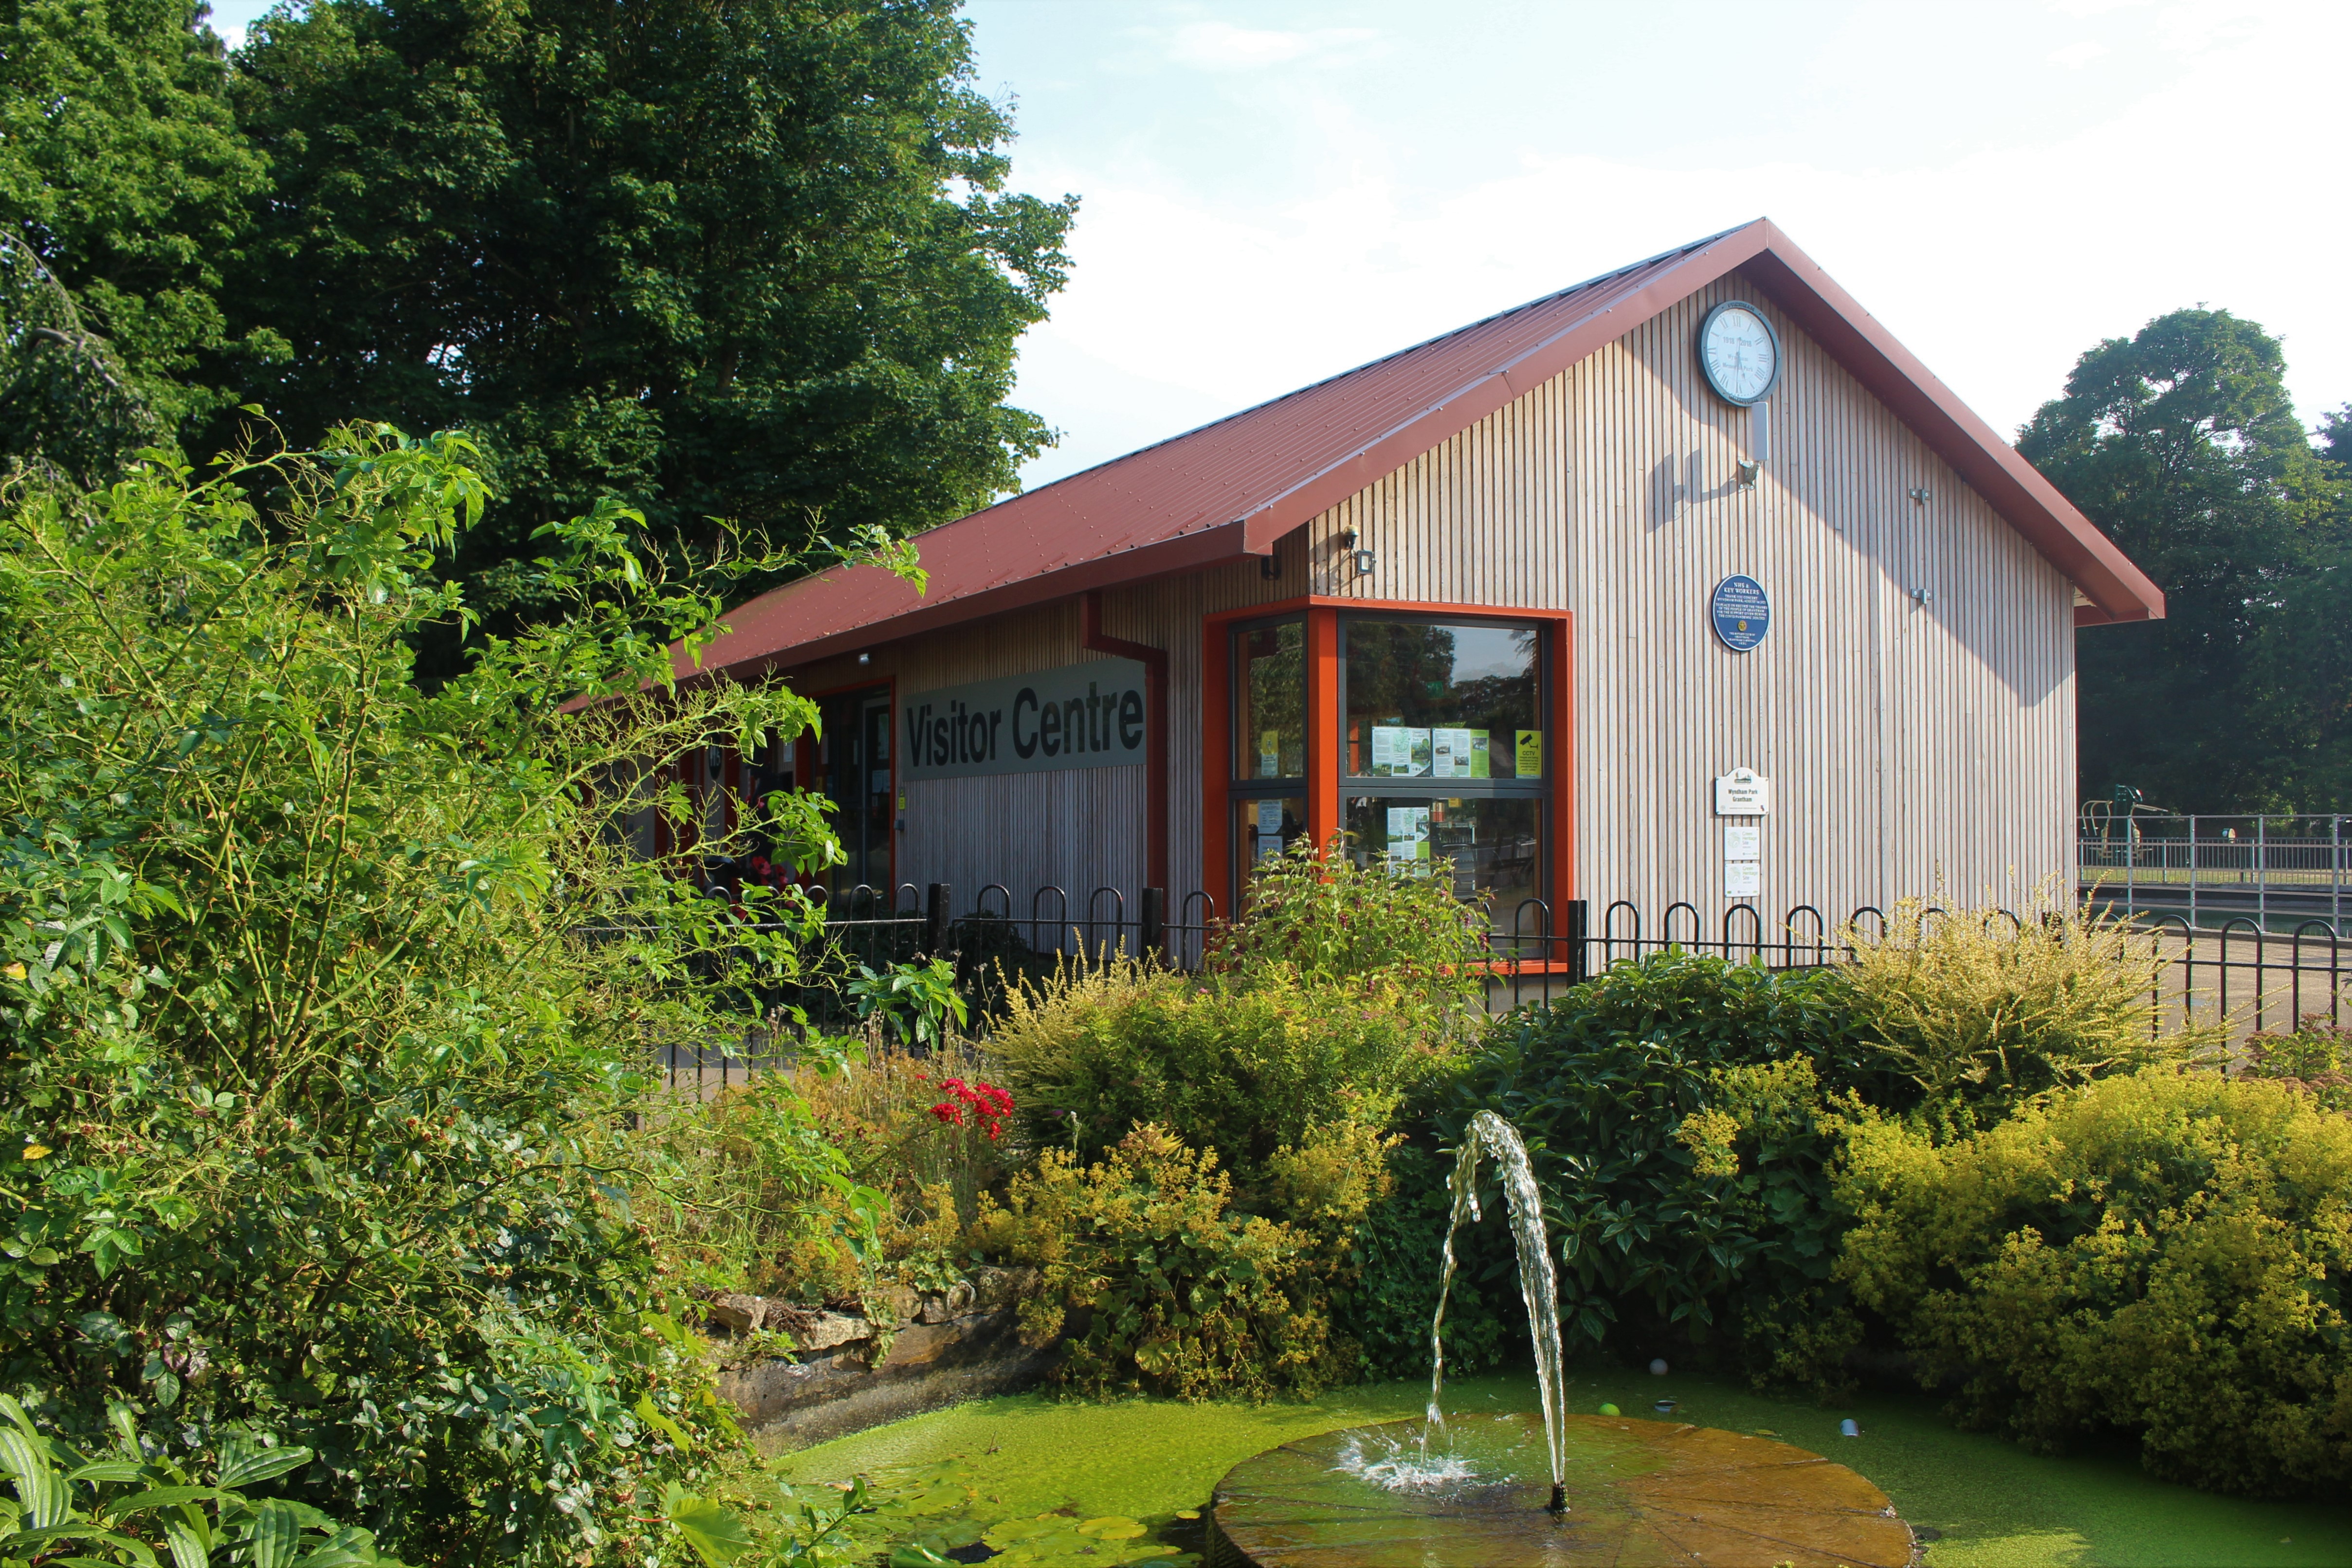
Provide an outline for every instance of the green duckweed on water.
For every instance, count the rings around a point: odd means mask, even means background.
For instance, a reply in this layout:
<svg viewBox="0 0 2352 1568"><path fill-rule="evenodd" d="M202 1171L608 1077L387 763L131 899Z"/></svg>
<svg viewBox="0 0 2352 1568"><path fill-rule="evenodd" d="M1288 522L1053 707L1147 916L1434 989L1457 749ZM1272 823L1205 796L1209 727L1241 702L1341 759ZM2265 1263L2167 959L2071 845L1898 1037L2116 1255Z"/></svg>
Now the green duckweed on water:
<svg viewBox="0 0 2352 1568"><path fill-rule="evenodd" d="M1851 1466L1885 1491L1910 1524L1940 1532L1926 1552L1926 1568L2336 1568L2352 1563L2352 1506L2222 1498L2153 1480L2126 1454L2042 1458L1994 1437L1955 1430L1930 1398L1869 1394L1835 1406L1759 1396L1734 1384L1602 1367L1571 1369L1569 1408L1591 1412L1606 1402L1643 1417L1661 1396L1680 1401L1672 1419L1776 1437ZM1180 1513L1202 1507L1218 1479L1240 1459L1294 1438L1351 1425L1419 1416L1426 1385L1391 1384L1338 1392L1308 1404L1185 1404L1151 1400L1096 1403L1024 1395L975 1402L800 1450L774 1460L774 1469L794 1483L845 1481L856 1475L958 1458L961 1478L1005 1517L1064 1511L1081 1521L1112 1517L1144 1521L1154 1539L1183 1540ZM1448 1385L1449 1419L1536 1410L1531 1375L1469 1378ZM1862 1436L1842 1437L1839 1423L1855 1419Z"/></svg>

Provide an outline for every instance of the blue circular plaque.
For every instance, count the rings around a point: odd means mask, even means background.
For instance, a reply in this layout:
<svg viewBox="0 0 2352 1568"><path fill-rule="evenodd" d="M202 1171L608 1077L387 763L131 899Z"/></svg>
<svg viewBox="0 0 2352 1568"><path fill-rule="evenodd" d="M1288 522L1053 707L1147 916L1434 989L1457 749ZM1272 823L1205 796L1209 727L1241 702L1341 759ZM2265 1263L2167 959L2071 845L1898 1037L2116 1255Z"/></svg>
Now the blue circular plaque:
<svg viewBox="0 0 2352 1568"><path fill-rule="evenodd" d="M1769 627L1771 611L1769 597L1761 585L1751 577L1737 573L1721 580L1714 590L1709 605L1714 632L1728 649L1741 653L1750 651L1762 642Z"/></svg>

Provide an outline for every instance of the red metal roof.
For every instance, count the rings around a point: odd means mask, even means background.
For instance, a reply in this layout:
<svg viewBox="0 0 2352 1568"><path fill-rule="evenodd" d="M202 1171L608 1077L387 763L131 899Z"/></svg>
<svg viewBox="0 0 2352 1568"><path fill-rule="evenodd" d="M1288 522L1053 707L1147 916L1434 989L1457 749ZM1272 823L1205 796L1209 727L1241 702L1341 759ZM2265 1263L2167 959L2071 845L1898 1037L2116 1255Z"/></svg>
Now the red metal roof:
<svg viewBox="0 0 2352 1568"><path fill-rule="evenodd" d="M703 669L751 675L1006 610L1268 551L1283 535L1463 430L1736 267L1740 267L2078 585L2093 604L2077 611L2078 622L2160 618L2162 592L2084 517L1767 220L1758 220L1580 284L921 533L916 540L929 581L927 594L876 567L843 568L778 588L735 610L702 659Z"/></svg>

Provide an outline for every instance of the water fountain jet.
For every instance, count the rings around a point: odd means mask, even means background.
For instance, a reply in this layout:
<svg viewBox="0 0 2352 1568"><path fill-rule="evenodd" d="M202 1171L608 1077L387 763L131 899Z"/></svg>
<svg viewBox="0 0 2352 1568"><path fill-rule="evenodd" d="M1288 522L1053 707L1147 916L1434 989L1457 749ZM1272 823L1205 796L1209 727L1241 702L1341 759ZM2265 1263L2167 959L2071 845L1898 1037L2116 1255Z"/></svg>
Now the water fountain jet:
<svg viewBox="0 0 2352 1568"><path fill-rule="evenodd" d="M1453 1201L1431 1333L1433 1366L1429 1403L1416 1435L1410 1421L1352 1428L1286 1444L1235 1466L1219 1485L1211 1512L1210 1563L1216 1568L1574 1568L1703 1561L1716 1567L1903 1568L1916 1558L1915 1540L1883 1493L1851 1470L1780 1442L1679 1423L1567 1415L1558 1312L1558 1289L1531 1164L1517 1133L1492 1112L1477 1112L1466 1127L1450 1181ZM1506 1416L1450 1431L1444 1416L1444 1316L1456 1267L1454 1238L1464 1221L1480 1218L1475 1178L1482 1151L1495 1162L1505 1195L1534 1346L1549 1492L1519 1479L1517 1454L1536 1434L1524 1417Z"/></svg>

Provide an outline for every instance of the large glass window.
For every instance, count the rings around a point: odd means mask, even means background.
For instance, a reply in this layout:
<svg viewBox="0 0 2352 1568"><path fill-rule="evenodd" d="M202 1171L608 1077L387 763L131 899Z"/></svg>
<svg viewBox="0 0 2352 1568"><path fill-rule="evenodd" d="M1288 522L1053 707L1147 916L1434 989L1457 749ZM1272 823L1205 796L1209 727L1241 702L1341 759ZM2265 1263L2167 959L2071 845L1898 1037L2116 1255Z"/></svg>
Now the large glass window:
<svg viewBox="0 0 2352 1568"><path fill-rule="evenodd" d="M1237 665L1235 775L1242 779L1302 779L1306 772L1305 676L1305 630L1303 622L1293 620L1244 630L1236 633L1234 653Z"/></svg>
<svg viewBox="0 0 2352 1568"><path fill-rule="evenodd" d="M1351 619L1345 620L1345 752L1349 777L1440 780L1539 780L1545 769L1540 670L1541 629L1536 626Z"/></svg>
<svg viewBox="0 0 2352 1568"><path fill-rule="evenodd" d="M1543 817L1541 798L1523 795L1496 797L1379 795L1348 797L1345 825L1351 857L1359 865L1383 864L1402 875L1429 876L1446 865L1454 894L1465 901L1486 899L1493 924L1498 931L1540 930L1541 917L1531 910L1521 922L1518 911L1527 901L1542 897Z"/></svg>
<svg viewBox="0 0 2352 1568"><path fill-rule="evenodd" d="M1524 623L1367 616L1342 617L1343 828L1357 864L1385 864L1403 875L1445 875L1458 898L1484 903L1497 934L1541 931L1543 914L1525 906L1546 896L1548 740L1544 628Z"/></svg>
<svg viewBox="0 0 2352 1568"><path fill-rule="evenodd" d="M1548 685L1550 628L1523 620L1316 609L1337 621L1337 690L1309 693L1308 617L1276 619L1233 628L1231 637L1232 757L1226 813L1235 890L1245 901L1250 871L1307 836L1314 803L1336 797L1339 830L1353 862L1410 876L1443 876L1457 898L1484 906L1506 954L1513 932L1535 936L1546 928L1545 913L1530 904L1549 899L1551 695Z"/></svg>
<svg viewBox="0 0 2352 1568"><path fill-rule="evenodd" d="M1305 797L1296 795L1245 798L1235 800L1234 841L1245 876L1247 870L1291 847L1306 833Z"/></svg>
<svg viewBox="0 0 2352 1568"><path fill-rule="evenodd" d="M1306 834L1307 768L1306 625L1296 617L1237 628L1232 634L1234 704L1232 833L1237 887L1245 887L1251 868L1287 849Z"/></svg>

